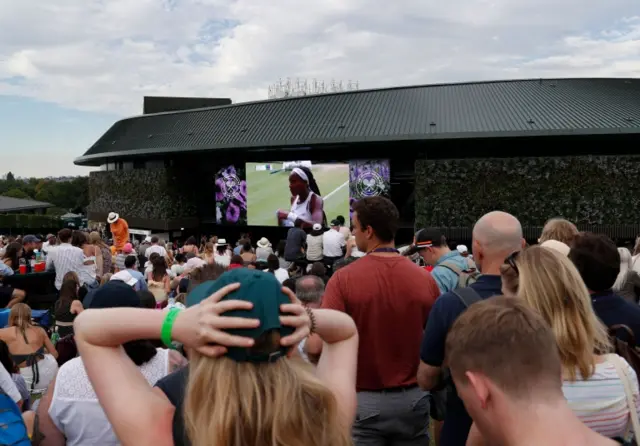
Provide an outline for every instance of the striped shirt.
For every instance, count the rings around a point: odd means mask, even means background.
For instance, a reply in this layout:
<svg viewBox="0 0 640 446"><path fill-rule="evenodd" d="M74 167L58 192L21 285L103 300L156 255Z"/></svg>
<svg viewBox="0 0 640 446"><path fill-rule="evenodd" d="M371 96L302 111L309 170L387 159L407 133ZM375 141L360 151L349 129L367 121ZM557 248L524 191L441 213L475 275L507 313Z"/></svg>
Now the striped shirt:
<svg viewBox="0 0 640 446"><path fill-rule="evenodd" d="M617 373L615 366L609 360L596 365L595 373L587 380L579 380L575 382L563 381L563 393L573 411L583 423L596 432L608 438L624 438L630 426L630 415L623 383ZM634 370L621 358L624 364L625 370L630 379L635 402L635 409L640 415L640 406L638 381Z"/></svg>
<svg viewBox="0 0 640 446"><path fill-rule="evenodd" d="M80 286L84 283L80 273L84 267L84 256L83 252L80 248L75 247L68 243L62 243L54 250L50 251L49 255L46 260L46 269L48 270L55 269L56 274L55 281L55 286L59 291L64 277L68 272L75 272L79 275L80 281Z"/></svg>

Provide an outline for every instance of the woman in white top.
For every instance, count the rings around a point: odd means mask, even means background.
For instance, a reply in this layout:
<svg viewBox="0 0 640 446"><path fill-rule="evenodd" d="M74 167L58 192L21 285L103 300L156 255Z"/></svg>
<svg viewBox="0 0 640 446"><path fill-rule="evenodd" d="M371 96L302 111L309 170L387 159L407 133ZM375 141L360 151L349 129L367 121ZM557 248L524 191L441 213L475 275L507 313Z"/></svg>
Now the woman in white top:
<svg viewBox="0 0 640 446"><path fill-rule="evenodd" d="M501 270L503 293L522 299L542 316L554 331L563 367L563 392L571 408L583 423L603 436L622 439L627 433L630 425L630 411L640 412L640 398L636 374L623 358L606 353L611 349L606 329L596 316L592 308L590 295L579 273L567 256L553 250L539 246L533 246L507 259ZM631 382L634 404L632 408L628 408L623 377L619 373L626 375ZM475 438L479 434L473 427L468 445L484 444Z"/></svg>
<svg viewBox="0 0 640 446"><path fill-rule="evenodd" d="M53 445L82 446L87 445L119 445L120 443L99 402L90 380L87 375L82 357L76 357L60 367L56 378L43 398L37 410L38 416L38 428L46 440L46 444ZM123 344L124 351L130 360L132 368L137 369L146 382L153 385L160 379L187 363L179 353L165 349L156 349L150 341L142 340ZM111 282L97 290L91 304L90 309L140 307L140 301L135 291L122 283Z"/></svg>
<svg viewBox="0 0 640 446"><path fill-rule="evenodd" d="M283 210L277 210L278 225L281 226L293 227L296 221L300 221L302 229L311 227L316 223L326 226L326 217L324 213L324 203L318 186L310 169L304 166L300 166L293 169L289 177L289 187L291 194L291 208L289 211Z"/></svg>
<svg viewBox="0 0 640 446"><path fill-rule="evenodd" d="M322 261L323 257L323 232L322 225L316 222L313 226L312 231L307 235L306 240L307 245L306 256L308 261L311 262Z"/></svg>
<svg viewBox="0 0 640 446"><path fill-rule="evenodd" d="M90 244L88 238L84 232L80 231L74 231L72 237L72 245L82 249L84 255L84 259L82 267L77 272L81 282L89 289L97 287L99 284L99 276L97 275L98 263L102 264L102 255L100 250L96 245Z"/></svg>

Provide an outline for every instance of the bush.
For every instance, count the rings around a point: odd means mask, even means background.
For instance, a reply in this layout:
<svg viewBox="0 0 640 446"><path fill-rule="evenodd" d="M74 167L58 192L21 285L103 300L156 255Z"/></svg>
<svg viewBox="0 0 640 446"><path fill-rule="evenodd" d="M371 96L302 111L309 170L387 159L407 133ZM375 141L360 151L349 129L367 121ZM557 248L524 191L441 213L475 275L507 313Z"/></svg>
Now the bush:
<svg viewBox="0 0 640 446"><path fill-rule="evenodd" d="M40 229L44 229L53 230L62 228L62 222L59 218L45 215L25 214L0 214L0 228L5 229L19 229L23 230Z"/></svg>
<svg viewBox="0 0 640 446"><path fill-rule="evenodd" d="M178 176L169 169L162 168L154 169L141 169L122 171L91 172L89 180L90 212L116 212L129 218L157 219L161 220L196 215L196 209L192 198L197 190L190 184L187 189L184 183L177 180Z"/></svg>
<svg viewBox="0 0 640 446"><path fill-rule="evenodd" d="M640 184L635 180L640 177L640 157L632 156L575 156L577 157L441 160L417 160L415 193L416 201L416 225L420 227L427 226L450 227L471 227L477 219L485 213L494 210L504 210L518 217L524 227L541 226L551 217L564 217L579 225L638 225L637 211L640 207Z"/></svg>

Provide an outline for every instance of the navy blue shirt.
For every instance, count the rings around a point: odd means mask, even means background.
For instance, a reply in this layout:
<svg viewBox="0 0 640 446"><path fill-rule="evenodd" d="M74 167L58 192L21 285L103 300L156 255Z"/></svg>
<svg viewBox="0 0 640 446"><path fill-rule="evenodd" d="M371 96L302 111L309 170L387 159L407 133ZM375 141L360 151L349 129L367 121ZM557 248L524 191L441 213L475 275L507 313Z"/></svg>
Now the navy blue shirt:
<svg viewBox="0 0 640 446"><path fill-rule="evenodd" d="M421 345L421 360L428 365L435 367L441 367L444 361L446 337L455 320L467 309L458 296L449 291L438 298L431 310ZM472 421L461 400L456 393L447 398L446 417L441 436L441 446L465 446ZM501 289L501 276L482 275L471 287L484 299L502 294Z"/></svg>
<svg viewBox="0 0 640 446"><path fill-rule="evenodd" d="M633 332L637 343L640 342L640 306L632 303L626 300L609 289L608 291L592 294L592 304L594 311L601 321L608 327L619 324L628 326ZM617 336L625 340L620 331Z"/></svg>

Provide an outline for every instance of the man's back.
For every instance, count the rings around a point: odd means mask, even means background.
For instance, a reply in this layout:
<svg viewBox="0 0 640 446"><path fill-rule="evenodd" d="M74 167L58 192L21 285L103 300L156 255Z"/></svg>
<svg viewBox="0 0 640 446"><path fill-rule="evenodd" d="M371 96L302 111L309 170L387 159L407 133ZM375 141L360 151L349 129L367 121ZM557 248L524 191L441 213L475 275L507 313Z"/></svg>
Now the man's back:
<svg viewBox="0 0 640 446"><path fill-rule="evenodd" d="M369 390L379 390L415 384L418 365L418 354L423 331L432 306L440 293L435 281L428 272L401 256L388 256L368 255L335 273L328 283L323 300L323 308L330 308L346 312L353 318L358 328L360 340L357 385L358 391Z"/></svg>

